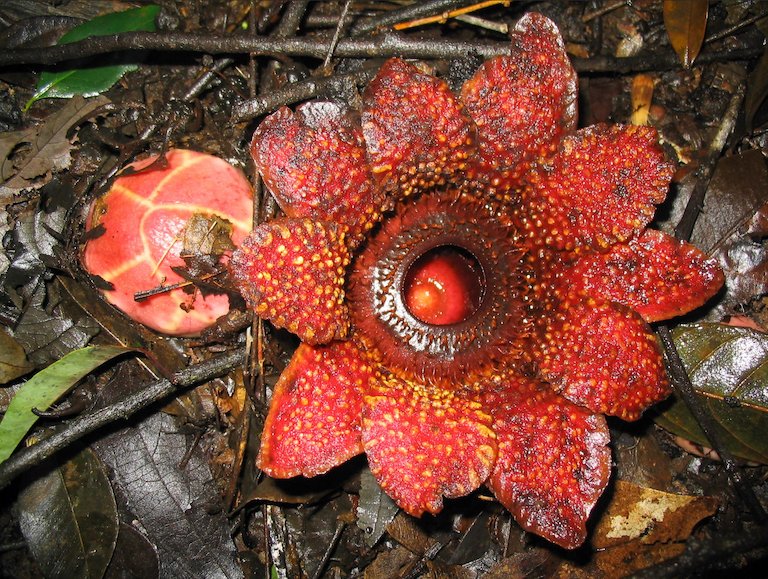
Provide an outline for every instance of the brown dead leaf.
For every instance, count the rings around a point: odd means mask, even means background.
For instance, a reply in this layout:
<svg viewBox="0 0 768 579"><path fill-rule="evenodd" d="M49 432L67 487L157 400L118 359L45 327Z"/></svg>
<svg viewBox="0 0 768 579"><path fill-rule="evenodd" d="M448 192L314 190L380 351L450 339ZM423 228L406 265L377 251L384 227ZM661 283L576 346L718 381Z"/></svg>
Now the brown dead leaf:
<svg viewBox="0 0 768 579"><path fill-rule="evenodd" d="M387 527L388 534L396 541L413 553L420 556L429 550L436 542L427 535L418 525L415 519L401 512L395 518Z"/></svg>
<svg viewBox="0 0 768 579"><path fill-rule="evenodd" d="M545 577L552 577L556 566L553 552L542 549L536 549L522 553L516 553L500 561L491 568L483 577L483 579L542 579Z"/></svg>
<svg viewBox="0 0 768 579"><path fill-rule="evenodd" d="M553 575L561 579L610 579L629 576L635 572L680 555L685 549L685 543L695 527L701 520L714 514L719 502L711 497L677 495L617 480L610 501L605 512L601 515L593 532L591 540L595 553L588 563L581 565L574 562L563 562Z"/></svg>
<svg viewBox="0 0 768 579"><path fill-rule="evenodd" d="M6 133L0 136L0 205L6 205L12 202L14 195L25 189L38 189L49 181L53 173L67 169L71 163L71 151L73 144L73 138L69 133L72 128L76 126L98 109L111 102L106 97L100 96L87 99L77 96L70 99L65 106L45 119L44 124L19 131Z"/></svg>
<svg viewBox="0 0 768 579"><path fill-rule="evenodd" d="M756 297L768 293L768 248L763 241L768 235L768 169L760 151L752 150L740 154L722 158L718 163L706 194L704 206L693 230L692 243L710 253L718 260L726 275L726 292L710 319L718 319L739 309Z"/></svg>
<svg viewBox="0 0 768 579"><path fill-rule="evenodd" d="M622 481L617 479L611 501L599 520L592 534L592 545L597 551L588 565L580 568L566 562L557 572L558 577L583 577L598 578L621 577L681 554L685 548L685 542L700 521L714 514L719 503L714 497L687 496L668 493Z"/></svg>
<svg viewBox="0 0 768 579"><path fill-rule="evenodd" d="M31 371L34 367L27 358L24 350L18 342L3 330L0 330L0 384L5 384Z"/></svg>
<svg viewBox="0 0 768 579"><path fill-rule="evenodd" d="M704 40L708 15L708 0L665 0L663 4L663 14L665 26L673 48L678 55L684 67L689 68L698 55Z"/></svg>
<svg viewBox="0 0 768 579"><path fill-rule="evenodd" d="M413 561L413 554L405 548L400 546L397 546L390 550L379 553L376 558L371 564L367 566L363 575L364 579L386 579L401 576L401 571Z"/></svg>
<svg viewBox="0 0 768 579"><path fill-rule="evenodd" d="M235 248L231 240L232 224L228 221L218 216L195 213L190 218L185 225L184 230L182 256L211 255L218 256Z"/></svg>

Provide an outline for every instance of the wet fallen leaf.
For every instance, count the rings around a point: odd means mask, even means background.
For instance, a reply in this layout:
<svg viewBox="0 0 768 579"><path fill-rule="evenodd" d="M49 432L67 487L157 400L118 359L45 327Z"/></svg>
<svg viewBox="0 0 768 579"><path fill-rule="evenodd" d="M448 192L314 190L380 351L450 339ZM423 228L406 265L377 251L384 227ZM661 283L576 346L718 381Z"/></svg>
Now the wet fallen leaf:
<svg viewBox="0 0 768 579"><path fill-rule="evenodd" d="M371 548L378 542L386 531L387 526L392 522L399 509L392 499L383 491L367 467L361 474L361 484L359 502L357 508L357 526L364 531L366 542Z"/></svg>
<svg viewBox="0 0 768 579"><path fill-rule="evenodd" d="M238 578L243 574L237 565L234 545L229 537L227 522L221 510L221 500L213 483L209 466L198 449L189 450L190 439L179 431L173 418L163 413L155 413L134 426L120 430L94 444L96 452L111 469L116 494L124 499L126 508L141 526L156 549L159 557L161 577L215 577Z"/></svg>
<svg viewBox="0 0 768 579"><path fill-rule="evenodd" d="M98 109L110 102L106 97L99 97L88 99L73 97L58 111L49 116L42 125L20 131L5 133L0 137L0 205L5 205L13 201L13 195L25 189L37 189L47 182L53 173L68 168L71 162L72 137L69 130L77 125Z"/></svg>
<svg viewBox="0 0 768 579"><path fill-rule="evenodd" d="M20 526L28 547L44 575L50 579L101 579L112 557L118 534L118 515L115 500L103 465L91 450L85 449L69 461L32 482L20 493L18 501Z"/></svg>
<svg viewBox="0 0 768 579"><path fill-rule="evenodd" d="M663 14L665 26L672 45L684 67L689 68L698 55L704 40L708 15L708 0L665 0L663 4Z"/></svg>
<svg viewBox="0 0 768 579"><path fill-rule="evenodd" d="M38 203L29 203L15 218L9 246L12 251L12 260L3 280L2 291L6 294L6 298L22 311L28 308L34 294L40 287L41 283L50 278L49 266L60 263L57 257L61 253L66 237L65 231L72 220L72 209L76 201L76 195L69 187L53 181L41 189Z"/></svg>
<svg viewBox="0 0 768 579"><path fill-rule="evenodd" d="M742 153L723 157L718 162L707 190L704 205L693 229L691 241L706 252L714 252L725 248L731 241L740 236L764 235L768 230L755 231L751 222L760 214L768 200L768 168L760 150L750 150Z"/></svg>
<svg viewBox="0 0 768 579"><path fill-rule="evenodd" d="M144 579L156 579L159 575L159 563L157 553L153 546L141 532L130 525L125 523L120 523L117 539L113 554L105 573L104 579L120 579L134 577L140 577Z"/></svg>
<svg viewBox="0 0 768 579"><path fill-rule="evenodd" d="M68 391L82 378L103 363L129 351L123 347L103 346L90 346L70 353L33 376L17 391L0 423L0 462L5 461L21 441L38 418L32 411L33 409L46 410L58 399Z"/></svg>
<svg viewBox="0 0 768 579"><path fill-rule="evenodd" d="M85 347L99 331L99 327L94 320L85 315L69 314L65 312L57 295L53 292L46 292L45 284L41 282L36 289L24 312L20 318L14 332L14 337L24 348L31 362L37 367L47 366L74 350Z"/></svg>
<svg viewBox="0 0 768 579"><path fill-rule="evenodd" d="M715 257L725 272L726 278L725 289L716 306L708 317L712 320L718 320L737 311L744 311L743 307L756 297L768 293L768 249L762 241L768 234L768 172L764 158L759 150L751 150L743 153L722 158L718 163L707 191L702 211L698 218L692 234L692 242Z"/></svg>
<svg viewBox="0 0 768 579"><path fill-rule="evenodd" d="M679 326L673 333L677 348L689 374L699 400L714 418L726 447L735 455L744 459L768 464L768 440L765 435L768 430L768 334L749 329L709 323ZM710 444L683 402L674 397L660 408L653 420L673 433L703 445Z"/></svg>

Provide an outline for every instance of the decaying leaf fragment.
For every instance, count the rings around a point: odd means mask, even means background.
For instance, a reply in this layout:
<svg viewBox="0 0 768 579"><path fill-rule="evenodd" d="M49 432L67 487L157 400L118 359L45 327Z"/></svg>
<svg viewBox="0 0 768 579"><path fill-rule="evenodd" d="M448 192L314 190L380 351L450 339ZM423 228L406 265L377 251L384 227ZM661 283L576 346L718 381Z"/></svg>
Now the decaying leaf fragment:
<svg viewBox="0 0 768 579"><path fill-rule="evenodd" d="M76 126L97 110L110 102L106 97L100 96L88 99L77 96L71 99L58 111L49 116L43 124L0 136L0 205L5 205L13 200L13 195L25 189L37 189L49 181L53 173L68 168L71 162L71 151L73 139L69 132L72 127Z"/></svg>
<svg viewBox="0 0 768 579"><path fill-rule="evenodd" d="M682 542L686 540L698 522L714 513L717 506L717 499L710 497L690 496L673 494L617 480L615 494L605 514L599 521L593 537L593 545L597 548L608 548L633 542L645 545L651 545L659 543Z"/></svg>
<svg viewBox="0 0 768 579"><path fill-rule="evenodd" d="M588 565L576 568L567 563L561 566L558 576L585 577L626 577L634 572L678 555L685 549L685 542L699 522L715 513L719 501L711 497L677 495L617 480L611 501L592 534L592 545L597 551Z"/></svg>

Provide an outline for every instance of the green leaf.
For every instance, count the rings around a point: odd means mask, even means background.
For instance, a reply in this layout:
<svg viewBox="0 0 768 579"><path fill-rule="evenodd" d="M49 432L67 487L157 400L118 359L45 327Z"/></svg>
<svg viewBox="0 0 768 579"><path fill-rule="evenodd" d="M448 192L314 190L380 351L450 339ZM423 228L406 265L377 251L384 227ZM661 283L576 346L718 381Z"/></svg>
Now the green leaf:
<svg viewBox="0 0 768 579"><path fill-rule="evenodd" d="M118 536L119 524L116 503L104 465L91 450L85 449L68 462L37 479L20 493L18 501L20 527L32 555L45 577L52 579L101 579L112 557Z"/></svg>
<svg viewBox="0 0 768 579"><path fill-rule="evenodd" d="M768 464L768 403L768 334L750 329L711 323L681 325L673 333L677 348L689 374L699 400L713 416L727 449L740 458ZM661 426L674 433L704 445L710 444L683 402L673 397L654 419Z"/></svg>
<svg viewBox="0 0 768 579"><path fill-rule="evenodd" d="M38 418L31 409L45 410L70 389L82 378L103 363L130 350L122 347L106 346L90 346L69 353L33 376L19 389L9 405L4 417L0 423L0 463L7 459Z"/></svg>
<svg viewBox="0 0 768 579"><path fill-rule="evenodd" d="M122 62L118 64L103 66L94 66L58 71L41 73L35 93L25 106L26 110L36 101L42 98L69 98L75 95L94 96L107 90L128 72L136 69L137 65L132 62ZM160 6L150 5L141 8L137 8L97 17L72 29L61 37L58 44L64 44L78 41L89 37L110 35L129 31L156 31L155 20L160 10Z"/></svg>

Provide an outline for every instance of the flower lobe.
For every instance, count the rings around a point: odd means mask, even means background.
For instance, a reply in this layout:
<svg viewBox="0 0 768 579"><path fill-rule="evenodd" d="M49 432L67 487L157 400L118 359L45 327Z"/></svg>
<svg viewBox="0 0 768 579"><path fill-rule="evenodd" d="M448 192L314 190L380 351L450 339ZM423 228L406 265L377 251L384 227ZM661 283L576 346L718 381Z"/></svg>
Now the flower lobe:
<svg viewBox="0 0 768 579"><path fill-rule="evenodd" d="M344 299L345 271L350 259L345 240L346 227L329 222L318 222L307 219L279 218L258 226L234 253L230 265L244 298L258 315L296 334L306 343L319 344L345 337L348 329L348 311Z"/></svg>
<svg viewBox="0 0 768 579"><path fill-rule="evenodd" d="M362 452L360 433L360 418L364 393L372 376L372 370L360 352L349 342L334 342L330 345L315 347L301 344L275 386L270 412L265 423L258 460L259 467L272 476L282 478L304 475L309 477L321 474Z"/></svg>

